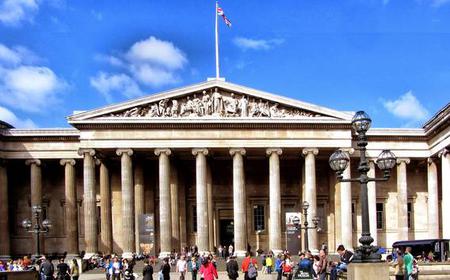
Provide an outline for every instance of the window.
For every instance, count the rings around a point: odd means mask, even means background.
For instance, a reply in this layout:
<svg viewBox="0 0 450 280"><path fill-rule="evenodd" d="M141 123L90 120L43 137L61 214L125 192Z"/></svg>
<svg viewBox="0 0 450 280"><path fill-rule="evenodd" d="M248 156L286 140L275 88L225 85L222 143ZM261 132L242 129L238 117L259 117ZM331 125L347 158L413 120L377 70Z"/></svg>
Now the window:
<svg viewBox="0 0 450 280"><path fill-rule="evenodd" d="M260 231L265 230L265 222L264 209L264 205L260 204L256 204L258 205L254 205L253 209L254 225L254 230L256 231Z"/></svg>
<svg viewBox="0 0 450 280"><path fill-rule="evenodd" d="M355 203L352 202L351 206L352 220L352 230L355 231L357 230L357 226L356 213L356 208Z"/></svg>
<svg viewBox="0 0 450 280"><path fill-rule="evenodd" d="M192 226L193 232L197 232L197 212L195 204L193 207L192 205Z"/></svg>
<svg viewBox="0 0 450 280"><path fill-rule="evenodd" d="M408 224L408 228L412 228L413 226L413 212L412 203L410 202L408 203L407 204L407 214Z"/></svg>
<svg viewBox="0 0 450 280"><path fill-rule="evenodd" d="M383 229L384 227L384 207L383 203L376 203L376 228L379 229Z"/></svg>

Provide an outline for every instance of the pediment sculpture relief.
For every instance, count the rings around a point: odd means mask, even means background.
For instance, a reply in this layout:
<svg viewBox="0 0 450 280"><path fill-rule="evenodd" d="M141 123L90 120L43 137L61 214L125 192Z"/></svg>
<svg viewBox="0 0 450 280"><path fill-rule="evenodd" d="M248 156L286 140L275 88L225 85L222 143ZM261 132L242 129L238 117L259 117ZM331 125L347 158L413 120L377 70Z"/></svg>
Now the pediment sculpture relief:
<svg viewBox="0 0 450 280"><path fill-rule="evenodd" d="M209 90L178 98L164 99L152 103L139 106L119 112L110 113L109 117L138 117L161 118L196 118L200 117L211 118L232 118L236 117L249 118L294 118L317 117L322 115L292 107L282 106L275 102L238 94L226 92L221 92L216 88Z"/></svg>

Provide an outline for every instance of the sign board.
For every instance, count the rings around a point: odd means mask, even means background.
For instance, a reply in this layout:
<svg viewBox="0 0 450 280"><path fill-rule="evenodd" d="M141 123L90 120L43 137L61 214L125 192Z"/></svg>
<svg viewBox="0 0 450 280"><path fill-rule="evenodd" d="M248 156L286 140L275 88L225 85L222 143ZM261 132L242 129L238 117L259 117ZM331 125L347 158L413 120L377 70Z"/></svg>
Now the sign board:
<svg viewBox="0 0 450 280"><path fill-rule="evenodd" d="M293 222L294 218L298 218L300 221L300 225L302 221L302 214L298 212L287 212L285 213L286 229L286 249L292 254L296 254L298 253L300 249L301 239L301 232L295 227Z"/></svg>
<svg viewBox="0 0 450 280"><path fill-rule="evenodd" d="M297 270L294 275L293 279L308 279L312 280L315 278L310 274L312 273L304 271L298 270Z"/></svg>
<svg viewBox="0 0 450 280"><path fill-rule="evenodd" d="M155 229L154 214L141 214L139 218L139 243L140 249L143 254L150 255L155 255Z"/></svg>

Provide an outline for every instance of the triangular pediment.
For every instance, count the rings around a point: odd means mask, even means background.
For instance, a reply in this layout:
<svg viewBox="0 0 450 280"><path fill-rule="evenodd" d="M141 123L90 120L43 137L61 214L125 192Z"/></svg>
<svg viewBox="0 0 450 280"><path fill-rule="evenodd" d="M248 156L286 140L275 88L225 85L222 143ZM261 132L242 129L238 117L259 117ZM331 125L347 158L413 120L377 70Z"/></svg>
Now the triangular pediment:
<svg viewBox="0 0 450 280"><path fill-rule="evenodd" d="M172 121L180 119L186 121L219 120L223 121L244 119L249 120L278 120L287 119L291 120L318 119L340 120L347 121L353 116L347 112L342 112L284 97L230 83L220 80L213 80L169 91L105 107L72 115L68 118L70 123L80 123L112 120L141 121Z"/></svg>

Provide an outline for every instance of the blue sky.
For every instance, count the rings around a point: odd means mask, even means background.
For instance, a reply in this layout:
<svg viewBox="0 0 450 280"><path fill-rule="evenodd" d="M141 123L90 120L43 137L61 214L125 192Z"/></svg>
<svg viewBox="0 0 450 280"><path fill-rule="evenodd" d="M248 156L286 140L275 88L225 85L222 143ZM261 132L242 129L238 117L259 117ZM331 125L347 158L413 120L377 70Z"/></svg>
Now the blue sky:
<svg viewBox="0 0 450 280"><path fill-rule="evenodd" d="M234 25L229 29L220 21L221 74L229 81L338 110L365 110L370 114L376 127L419 127L437 111L450 101L450 0L383 0L317 1L295 0L270 1L252 0L222 0L220 5ZM0 119L13 123L17 127L67 127L65 118L75 110L88 110L140 96L204 81L214 75L214 1L138 1L112 0L108 1L20 0L0 0Z"/></svg>

